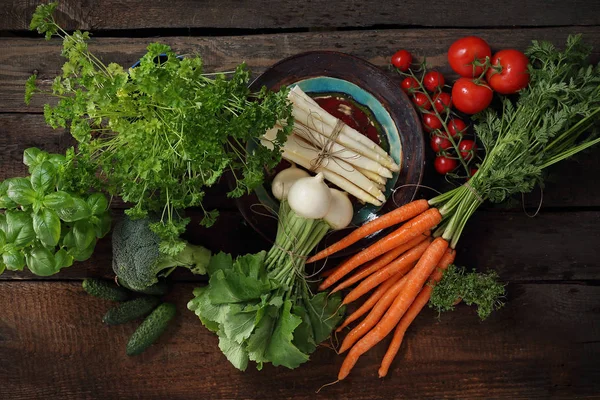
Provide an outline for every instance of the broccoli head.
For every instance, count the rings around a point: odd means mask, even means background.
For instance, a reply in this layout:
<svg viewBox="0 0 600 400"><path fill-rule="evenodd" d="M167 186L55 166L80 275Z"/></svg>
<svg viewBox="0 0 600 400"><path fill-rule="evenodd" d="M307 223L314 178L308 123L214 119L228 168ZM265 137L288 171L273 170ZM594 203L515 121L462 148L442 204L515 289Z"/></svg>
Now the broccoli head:
<svg viewBox="0 0 600 400"><path fill-rule="evenodd" d="M195 274L205 274L212 252L204 247L187 243L183 250L175 256L170 256L159 252L160 238L150 229L149 225L152 221L147 218L138 220L131 220L127 215L115 225L112 236L113 250L113 269L120 281L133 290L140 291L158 282L158 277L167 275L176 267L184 267L189 269Z"/></svg>

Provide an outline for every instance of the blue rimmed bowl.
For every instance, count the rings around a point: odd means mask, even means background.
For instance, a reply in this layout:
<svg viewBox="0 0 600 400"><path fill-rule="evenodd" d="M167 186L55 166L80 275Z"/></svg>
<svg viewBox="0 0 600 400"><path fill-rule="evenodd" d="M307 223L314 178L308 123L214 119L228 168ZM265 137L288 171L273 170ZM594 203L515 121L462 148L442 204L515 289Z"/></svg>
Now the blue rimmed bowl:
<svg viewBox="0 0 600 400"><path fill-rule="evenodd" d="M387 183L385 193L386 201L382 207L356 204L352 227L359 226L412 200L422 179L424 154L424 141L418 117L408 97L402 92L397 84L378 68L362 59L338 52L320 51L302 53L283 60L274 65L257 78L251 85L251 90L258 90L264 86L271 90L278 90L283 86L291 87L297 85L310 96L317 97L321 94L335 93L366 109L378 127L381 144L401 168ZM274 241L277 227L276 220L268 216L268 211L277 210L279 204L271 195L268 175L265 185L257 189L250 195L237 200L237 206L248 223L259 233L269 241ZM362 249L389 232L387 228L364 239L335 256L344 256ZM325 238L319 247L327 246L348 233L347 229L331 233ZM249 143L247 150L251 151L257 143Z"/></svg>

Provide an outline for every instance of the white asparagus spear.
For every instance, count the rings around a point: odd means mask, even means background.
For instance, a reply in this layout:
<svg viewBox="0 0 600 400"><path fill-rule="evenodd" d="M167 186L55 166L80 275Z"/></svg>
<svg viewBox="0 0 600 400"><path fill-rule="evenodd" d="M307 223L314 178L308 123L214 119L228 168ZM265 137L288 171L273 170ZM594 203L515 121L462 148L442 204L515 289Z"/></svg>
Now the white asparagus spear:
<svg viewBox="0 0 600 400"><path fill-rule="evenodd" d="M371 171L362 168L358 166L355 166L358 171L374 182L385 187L386 182L386 178L383 177Z"/></svg>
<svg viewBox="0 0 600 400"><path fill-rule="evenodd" d="M310 142L318 148L321 149L326 145L328 146L329 153L334 157L341 159L363 170L367 170L383 178L392 178L392 172L387 168L377 162L359 154L354 151L335 142L329 144L329 139L313 129L296 123L292 132L294 133ZM280 129L280 125L275 126ZM380 183L386 183L384 181Z"/></svg>
<svg viewBox="0 0 600 400"><path fill-rule="evenodd" d="M323 114L322 121L333 128L337 123L338 119L325 111L317 102L300 89L297 85L290 90L290 95L287 96L291 101L307 111L313 108L320 114ZM352 139L360 143L373 150L382 156L387 158L393 162L393 160L387 152L374 142L351 127L344 124L342 131Z"/></svg>

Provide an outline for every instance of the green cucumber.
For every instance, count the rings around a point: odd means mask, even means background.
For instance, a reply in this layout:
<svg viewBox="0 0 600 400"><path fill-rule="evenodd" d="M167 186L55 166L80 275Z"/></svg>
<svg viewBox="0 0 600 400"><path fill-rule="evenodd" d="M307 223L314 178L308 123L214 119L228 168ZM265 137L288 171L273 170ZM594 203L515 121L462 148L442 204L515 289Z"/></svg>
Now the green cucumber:
<svg viewBox="0 0 600 400"><path fill-rule="evenodd" d="M141 353L159 338L166 329L170 320L176 315L176 307L174 304L165 302L161 304L143 321L132 335L126 347L126 351L127 355L136 355Z"/></svg>
<svg viewBox="0 0 600 400"><path fill-rule="evenodd" d="M126 301L129 297L129 291L124 288L120 287L111 281L94 278L88 278L83 281L82 286L87 293L93 296L114 301Z"/></svg>
<svg viewBox="0 0 600 400"><path fill-rule="evenodd" d="M169 289L168 283L164 281L160 281L152 285L141 290L135 290L131 288L122 280L118 278L117 280L119 285L124 287L132 291L133 291L149 295L160 296L166 295L168 293Z"/></svg>
<svg viewBox="0 0 600 400"><path fill-rule="evenodd" d="M153 296L143 296L120 304L108 310L108 311L103 318L103 322L108 325L116 325L125 323L137 319L146 315L149 313L160 304L160 299Z"/></svg>

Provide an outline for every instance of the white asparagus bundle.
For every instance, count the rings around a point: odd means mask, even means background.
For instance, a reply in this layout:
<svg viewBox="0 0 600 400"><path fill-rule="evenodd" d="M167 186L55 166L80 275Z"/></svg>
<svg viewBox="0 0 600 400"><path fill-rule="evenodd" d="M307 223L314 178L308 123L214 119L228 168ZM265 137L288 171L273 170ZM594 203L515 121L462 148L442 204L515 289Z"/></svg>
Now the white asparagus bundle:
<svg viewBox="0 0 600 400"><path fill-rule="evenodd" d="M369 203L378 206L382 205L385 198L377 183L371 181L365 177L360 178L360 173L354 169L351 180L347 179L349 172L342 168L338 164L332 163L330 167L323 165L314 168L314 161L318 156L318 151L315 147L311 152L307 147L311 145L298 138L296 140L301 140L305 143L301 146L290 136L283 148L283 152L282 157L303 167L316 173L322 172L326 179L363 202ZM277 129L271 129L265 134L261 140L261 144L270 149L274 148L272 142L275 138ZM366 188L358 187L355 178L366 185ZM369 189L370 193L365 189Z"/></svg>
<svg viewBox="0 0 600 400"><path fill-rule="evenodd" d="M360 172L372 181L384 187L385 188L386 183L386 179L380 175L370 170L367 170L353 164L358 171Z"/></svg>
<svg viewBox="0 0 600 400"><path fill-rule="evenodd" d="M392 172L387 168L372 159L365 157L335 142L329 142L329 139L317 131L309 127L296 123L293 129L293 133L305 139L317 147L321 149L327 145L329 156L341 159L363 170L371 171L374 175L383 179L381 182L371 179L379 183L385 184L385 178L392 178ZM276 125L276 129L282 129L281 125Z"/></svg>
<svg viewBox="0 0 600 400"><path fill-rule="evenodd" d="M289 93L288 98L293 104L293 114L296 121L308 126L310 125L310 120L317 130L329 138L334 128L338 123L338 119L320 107L317 102L304 93L297 85ZM389 154L379 146L368 138L349 126L344 124L340 133L336 139L337 142L358 152L378 162L393 171L399 171L399 167L393 160ZM317 127L314 120L321 122L321 126ZM327 130L324 124L330 128Z"/></svg>

